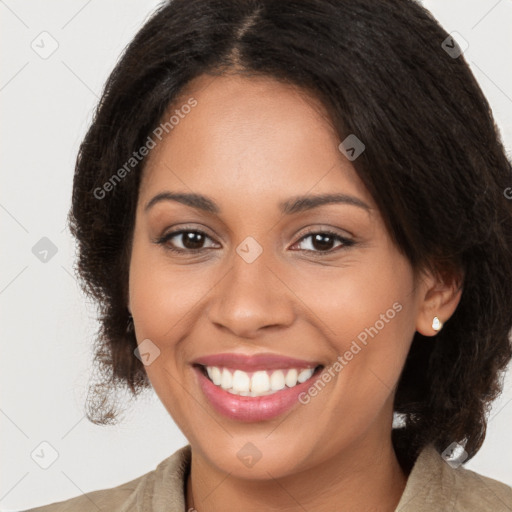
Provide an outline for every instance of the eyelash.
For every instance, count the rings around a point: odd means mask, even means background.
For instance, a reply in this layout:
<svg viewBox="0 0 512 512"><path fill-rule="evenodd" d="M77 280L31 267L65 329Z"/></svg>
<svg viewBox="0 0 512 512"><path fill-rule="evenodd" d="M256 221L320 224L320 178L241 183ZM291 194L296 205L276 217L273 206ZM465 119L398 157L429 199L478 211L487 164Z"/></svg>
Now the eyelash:
<svg viewBox="0 0 512 512"><path fill-rule="evenodd" d="M332 255L336 250L345 249L355 245L355 241L343 237L335 232L328 230L323 230L319 231L312 231L304 234L294 245L295 245L312 236L318 234L329 235L342 242L342 245L337 248L331 249L327 251L318 251L306 249L302 249L301 251L311 253L321 257L325 255ZM179 235L186 233L194 233L199 234L211 239L206 233L200 230L192 229L183 229L171 232L161 237L154 242L165 246L169 240ZM175 253L184 254L196 254L210 249L209 248L191 249L180 249L167 245L165 249Z"/></svg>

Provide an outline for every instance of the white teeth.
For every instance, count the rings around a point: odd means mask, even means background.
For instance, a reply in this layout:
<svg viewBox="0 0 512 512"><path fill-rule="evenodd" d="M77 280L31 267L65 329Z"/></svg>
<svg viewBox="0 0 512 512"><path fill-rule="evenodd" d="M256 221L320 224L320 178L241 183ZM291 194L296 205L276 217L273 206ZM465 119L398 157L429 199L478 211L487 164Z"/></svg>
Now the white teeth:
<svg viewBox="0 0 512 512"><path fill-rule="evenodd" d="M286 386L291 387L295 386L297 382L298 371L295 369L290 369L292 370L288 370L288 371L285 378L285 382Z"/></svg>
<svg viewBox="0 0 512 512"><path fill-rule="evenodd" d="M278 370L273 372L270 378L270 386L273 391L282 390L285 386L285 381L284 372L280 370Z"/></svg>
<svg viewBox="0 0 512 512"><path fill-rule="evenodd" d="M209 366L205 368L210 379L214 384L235 395L257 397L272 394L287 387L290 388L306 381L311 378L314 372L314 368L300 369L277 370L269 371L260 370L250 374L241 370L237 370L231 371L225 368L221 368L213 366Z"/></svg>
<svg viewBox="0 0 512 512"><path fill-rule="evenodd" d="M221 384L222 379L222 375L218 367L207 367L207 370L211 370L211 376L209 371L208 373L209 375L214 384L219 385Z"/></svg>
<svg viewBox="0 0 512 512"><path fill-rule="evenodd" d="M258 371L253 374L251 381L251 391L258 393L264 393L270 391L270 379L266 371Z"/></svg>
<svg viewBox="0 0 512 512"><path fill-rule="evenodd" d="M232 388L234 391L241 394L243 392L249 392L250 386L250 381L249 376L244 371L236 370L233 375Z"/></svg>
<svg viewBox="0 0 512 512"><path fill-rule="evenodd" d="M228 390L232 388L232 377L231 372L224 368L222 372L221 381L220 385L223 389Z"/></svg>
<svg viewBox="0 0 512 512"><path fill-rule="evenodd" d="M314 371L314 369L310 368L309 369L305 369L301 371L298 375L297 380L300 383L302 383L309 379L312 375Z"/></svg>

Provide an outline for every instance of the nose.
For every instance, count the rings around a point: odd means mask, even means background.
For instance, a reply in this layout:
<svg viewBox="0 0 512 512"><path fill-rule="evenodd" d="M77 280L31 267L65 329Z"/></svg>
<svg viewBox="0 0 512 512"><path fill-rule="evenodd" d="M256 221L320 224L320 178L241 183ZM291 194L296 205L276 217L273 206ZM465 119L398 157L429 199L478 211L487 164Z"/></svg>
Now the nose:
<svg viewBox="0 0 512 512"><path fill-rule="evenodd" d="M255 339L265 330L289 327L294 322L293 293L283 278L276 265L270 267L264 251L256 260L249 263L236 253L234 254L232 267L215 288L215 293L208 312L209 320L219 329L226 331L240 338Z"/></svg>

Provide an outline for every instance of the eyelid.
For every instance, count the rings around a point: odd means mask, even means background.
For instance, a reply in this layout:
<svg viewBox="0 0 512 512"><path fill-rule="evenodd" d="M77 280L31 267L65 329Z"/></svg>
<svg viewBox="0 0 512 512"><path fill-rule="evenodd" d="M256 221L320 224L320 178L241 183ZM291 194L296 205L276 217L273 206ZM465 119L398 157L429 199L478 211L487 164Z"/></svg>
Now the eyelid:
<svg viewBox="0 0 512 512"><path fill-rule="evenodd" d="M314 227L309 227L304 230L299 232L297 236L299 240L305 236L318 233L326 233L334 235L347 240L351 240L356 241L356 236L349 231L345 229L337 228L326 225L317 225Z"/></svg>
<svg viewBox="0 0 512 512"><path fill-rule="evenodd" d="M208 228L201 225L177 225L170 228L165 229L162 235L157 236L155 241L160 240L169 236L170 235L176 235L182 232L194 232L201 233L207 236L212 239L216 238L222 240L222 238Z"/></svg>

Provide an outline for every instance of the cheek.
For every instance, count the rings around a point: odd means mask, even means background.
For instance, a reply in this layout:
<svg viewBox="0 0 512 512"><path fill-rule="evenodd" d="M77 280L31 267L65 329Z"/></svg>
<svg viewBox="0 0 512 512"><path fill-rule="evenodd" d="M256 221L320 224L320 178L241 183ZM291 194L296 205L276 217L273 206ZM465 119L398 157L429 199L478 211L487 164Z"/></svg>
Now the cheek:
<svg viewBox="0 0 512 512"><path fill-rule="evenodd" d="M397 381L406 358L415 329L415 308L412 270L406 261L391 252L389 257L382 257L359 268L350 268L340 271L338 279L316 279L316 294L312 289L306 294L313 300L307 304L322 322L318 322L334 354L333 361L341 357L335 371L337 385L344 387L342 396L347 397L346 390L356 400L381 402L387 398Z"/></svg>
<svg viewBox="0 0 512 512"><path fill-rule="evenodd" d="M338 340L339 350L343 349L347 342L358 337L363 342L369 330L375 335L375 328L380 332L400 331L405 325L409 331L414 322L410 320L414 315L413 296L411 292L413 284L411 270L405 263L392 261L371 262L352 268L341 269L335 277L332 273L318 274L316 279L303 280L302 291L302 296L308 296L308 304L323 322L326 328L326 336L332 340Z"/></svg>
<svg viewBox="0 0 512 512"><path fill-rule="evenodd" d="M134 239L129 276L130 301L132 313L135 319L135 332L138 344L148 339L158 347L158 356L149 364L144 367L153 388L163 404L185 435L190 435L188 423L183 420L187 415L188 402L182 389L184 378L183 373L187 357L185 344L180 346L185 350L178 350L182 336L189 329L195 307L208 290L203 280L193 277L194 273L191 266L176 266L171 267L163 252L140 241Z"/></svg>
<svg viewBox="0 0 512 512"><path fill-rule="evenodd" d="M134 242L131 260L129 282L131 310L136 322L137 339L154 338L157 343L163 341L176 324L184 320L187 316L206 295L211 286L205 278L209 274L203 270L202 274L192 265L171 265L170 260L166 257L163 249L151 247L147 244Z"/></svg>

